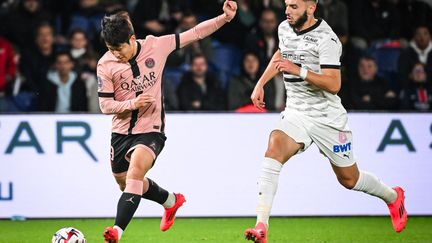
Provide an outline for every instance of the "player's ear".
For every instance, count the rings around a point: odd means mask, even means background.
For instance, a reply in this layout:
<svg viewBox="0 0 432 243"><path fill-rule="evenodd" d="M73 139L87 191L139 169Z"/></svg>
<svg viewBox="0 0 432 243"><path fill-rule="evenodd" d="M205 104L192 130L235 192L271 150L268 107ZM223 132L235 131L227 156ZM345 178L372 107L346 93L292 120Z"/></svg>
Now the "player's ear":
<svg viewBox="0 0 432 243"><path fill-rule="evenodd" d="M136 36L135 35L131 35L129 39L129 44L134 44L136 40Z"/></svg>
<svg viewBox="0 0 432 243"><path fill-rule="evenodd" d="M313 15L317 7L317 3L315 3L312 1L308 1L307 12L308 15Z"/></svg>

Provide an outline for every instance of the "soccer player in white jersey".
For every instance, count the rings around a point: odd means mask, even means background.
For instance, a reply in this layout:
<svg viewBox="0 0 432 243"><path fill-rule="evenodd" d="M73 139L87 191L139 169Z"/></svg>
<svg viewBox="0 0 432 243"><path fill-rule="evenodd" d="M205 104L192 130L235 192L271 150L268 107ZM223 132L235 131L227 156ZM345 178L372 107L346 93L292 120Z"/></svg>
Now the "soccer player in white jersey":
<svg viewBox="0 0 432 243"><path fill-rule="evenodd" d="M283 72L285 86L287 95L286 108L281 114L281 118L270 135L269 142L258 181L258 192L257 219L256 227L245 230L246 239L259 243L265 243L267 239L267 232L272 204L278 185L278 178L283 165L294 155L303 152L313 143L317 145L321 153L328 158L338 180L345 188L363 192L382 199L389 207L392 222L395 232L401 232L404 228L408 217L404 205L404 192L401 187L391 188L380 181L375 175L358 169L353 152L352 134L347 122L347 115L337 94L341 86L340 59L342 47L336 35L324 20L314 18L314 12L317 6L317 0L285 0L287 20L281 23L278 30L279 42L279 49L274 54L265 71L257 83L251 97L255 106L260 109L265 107L263 86L279 72Z"/></svg>

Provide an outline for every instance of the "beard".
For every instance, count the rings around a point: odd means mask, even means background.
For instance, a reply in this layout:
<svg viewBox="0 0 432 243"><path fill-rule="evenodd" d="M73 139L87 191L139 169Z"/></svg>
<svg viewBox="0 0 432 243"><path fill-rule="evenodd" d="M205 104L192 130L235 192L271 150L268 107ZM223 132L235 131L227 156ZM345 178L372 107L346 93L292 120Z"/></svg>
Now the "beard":
<svg viewBox="0 0 432 243"><path fill-rule="evenodd" d="M301 29L307 20L308 19L307 14L307 13L305 10L303 14L294 24L290 24L291 27L298 30L299 29Z"/></svg>

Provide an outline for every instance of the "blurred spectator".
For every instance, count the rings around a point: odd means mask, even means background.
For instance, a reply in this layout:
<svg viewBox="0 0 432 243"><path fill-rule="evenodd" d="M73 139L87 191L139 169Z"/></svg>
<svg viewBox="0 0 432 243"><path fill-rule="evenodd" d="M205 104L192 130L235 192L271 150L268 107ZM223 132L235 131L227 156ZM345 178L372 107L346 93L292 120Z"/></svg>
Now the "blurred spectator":
<svg viewBox="0 0 432 243"><path fill-rule="evenodd" d="M19 49L14 45L14 56L13 58L17 68L15 76L7 85L6 93L7 97L7 112L23 112L34 111L36 108L36 96L35 92L36 88L33 83L29 81L27 77L20 71L21 53Z"/></svg>
<svg viewBox="0 0 432 243"><path fill-rule="evenodd" d="M75 63L75 70L79 73L86 71L90 71L94 72L96 68L97 62L96 55L91 45L89 45L88 40L86 33L80 29L76 29L71 32L69 40L70 46L70 53Z"/></svg>
<svg viewBox="0 0 432 243"><path fill-rule="evenodd" d="M146 35L154 35L159 36L164 34L171 33L174 31L182 16L184 11L186 10L186 0L165 0L153 1L147 0L145 1L139 1L135 7L134 11L132 15L133 21L136 25L135 28L136 34L138 38L145 38Z"/></svg>
<svg viewBox="0 0 432 243"><path fill-rule="evenodd" d="M83 30L95 49L97 53L102 53L106 49L104 45L100 42L99 35L101 28L101 20L105 14L103 9L100 5L98 0L79 0L79 8L76 12L72 14L70 22L69 30L69 34L72 30L79 29Z"/></svg>
<svg viewBox="0 0 432 243"><path fill-rule="evenodd" d="M4 93L7 83L13 79L15 77L16 67L14 60L13 48L12 47L10 43L5 39L1 37L0 38L0 93Z"/></svg>
<svg viewBox="0 0 432 243"><path fill-rule="evenodd" d="M354 109L369 110L383 110L396 109L398 105L398 101L396 93L389 88L387 82L383 79L377 76L378 69L375 61L373 58L365 56L360 59L358 67L359 78L357 80L353 80L351 87L351 94L353 101Z"/></svg>
<svg viewBox="0 0 432 243"><path fill-rule="evenodd" d="M350 6L351 7L349 16L350 30L350 34L355 45L363 49L366 49L368 45L372 42L384 39L398 39L400 36L400 16L394 4L389 1L383 0L352 0Z"/></svg>
<svg viewBox="0 0 432 243"><path fill-rule="evenodd" d="M401 19L401 36L407 40L411 39L414 34L414 30L413 26L419 26L421 25L426 26L430 29L432 29L432 7L424 1L416 0L396 0L398 9L400 13Z"/></svg>
<svg viewBox="0 0 432 243"><path fill-rule="evenodd" d="M203 55L198 55L193 57L191 67L191 71L186 73L182 78L181 82L177 90L180 105L180 109L188 111L193 110L200 110L209 111L222 110L226 109L225 102L225 96L218 80L208 73L207 61Z"/></svg>
<svg viewBox="0 0 432 243"><path fill-rule="evenodd" d="M333 29L338 28L345 33L348 33L348 10L346 4L341 0L324 0L319 2L317 9L314 15L319 18L323 18Z"/></svg>
<svg viewBox="0 0 432 243"><path fill-rule="evenodd" d="M262 12L266 9L271 9L276 14L277 18L277 23L279 23L285 20L286 20L285 10L286 6L284 1L276 0L249 0L251 7L252 5L254 10L255 8L255 14L256 16L260 16Z"/></svg>
<svg viewBox="0 0 432 243"><path fill-rule="evenodd" d="M24 76L28 78L30 82L34 84L38 94L40 88L46 84L46 76L49 69L54 61L55 56L54 41L53 29L49 23L43 23L37 28L34 42L36 46L34 49L33 45L29 45L27 50L23 51L22 61L20 67L21 71L23 72Z"/></svg>
<svg viewBox="0 0 432 243"><path fill-rule="evenodd" d="M238 7L238 17L241 23L248 28L252 28L256 21L255 12L254 14L253 10L250 5L251 3L250 1L246 0L239 0L237 1Z"/></svg>
<svg viewBox="0 0 432 243"><path fill-rule="evenodd" d="M84 31L77 29L73 30L70 36L70 53L73 59L74 63L74 69L80 76L81 80L85 83L87 91L88 103L89 112L96 113L100 112L98 97L94 94L97 94L97 86L96 69L97 61L96 56L93 50L89 44L88 46L88 41Z"/></svg>
<svg viewBox="0 0 432 243"><path fill-rule="evenodd" d="M344 29L339 27L334 27L334 31L338 37L342 45L341 66L341 79L342 83L340 91L338 92L338 96L341 98L344 108L349 110L352 109L351 89L351 81L354 77L358 76L358 63L359 59L363 56L363 52L358 48L351 43L348 33Z"/></svg>
<svg viewBox="0 0 432 243"><path fill-rule="evenodd" d="M399 74L398 72L399 83L402 88L406 86L409 78L409 74L416 63L420 62L426 65L426 70L428 75L432 75L432 43L431 36L430 32L426 26L420 26L415 29L415 33L413 38L410 43L409 48L402 52L399 58L398 66Z"/></svg>
<svg viewBox="0 0 432 243"><path fill-rule="evenodd" d="M165 110L170 111L174 111L179 109L179 103L175 88L175 87L171 81L163 79L163 92L164 104Z"/></svg>
<svg viewBox="0 0 432 243"><path fill-rule="evenodd" d="M121 11L126 11L127 9L127 4L128 0L100 0L100 4L103 8L105 11L105 13L110 14L115 13Z"/></svg>
<svg viewBox="0 0 432 243"><path fill-rule="evenodd" d="M0 111L6 111L7 109L7 104L5 96L5 91L7 83L11 81L15 76L16 68L14 60L13 51L11 44L5 39L1 37L0 38Z"/></svg>
<svg viewBox="0 0 432 243"><path fill-rule="evenodd" d="M229 24L225 25L217 31L212 35L212 39L220 41L223 44L234 44L237 48L240 47L242 48L244 45L245 38L247 34L251 29L252 26L245 25L239 17L235 17ZM211 14L206 16L206 19L214 17L221 14L220 10L223 6L224 0L214 0L210 1L206 0L203 0L204 4L211 6L214 8L211 12ZM196 0L194 0L194 6Z"/></svg>
<svg viewBox="0 0 432 243"><path fill-rule="evenodd" d="M241 75L232 79L229 84L228 93L228 110L236 110L247 105L252 104L250 97L257 82L260 77L261 73L259 68L260 64L258 57L253 53L246 53L243 59L242 71ZM267 110L275 110L275 87L273 82L269 81L265 87L265 102Z"/></svg>
<svg viewBox="0 0 432 243"><path fill-rule="evenodd" d="M203 54L207 60L211 60L213 53L211 40L210 36L205 38L194 42L185 47L178 50L174 52L168 57L167 64L168 67L177 67L185 64L190 67L191 59L192 57L199 54ZM175 32L180 33L190 29L197 25L197 19L195 15L190 12L185 12L181 19L180 23L178 27Z"/></svg>
<svg viewBox="0 0 432 243"><path fill-rule="evenodd" d="M10 40L15 43L21 48L27 47L33 43L34 30L41 24L44 22L50 22L52 19L51 14L45 11L42 7L40 0L20 0L19 4L17 9L12 10L6 18L7 28L7 35Z"/></svg>
<svg viewBox="0 0 432 243"><path fill-rule="evenodd" d="M245 47L244 45L245 52L255 52L258 56L261 61L261 69L265 68L273 55L279 47L278 40L277 29L278 25L276 15L273 10L269 9L265 9L262 13L259 22L259 27L250 33L246 38Z"/></svg>
<svg viewBox="0 0 432 243"><path fill-rule="evenodd" d="M432 106L432 82L429 77L428 80L425 69L424 64L419 62L420 63L415 64L409 76L410 76L407 86L402 92L401 96L402 100L402 108L409 110L426 111L430 111Z"/></svg>
<svg viewBox="0 0 432 243"><path fill-rule="evenodd" d="M87 92L85 84L80 78L78 74L73 69L74 65L73 60L69 52L59 52L56 57L54 69L49 72L47 76L48 82L44 88L42 101L39 108L43 111L53 111L57 113L63 113L75 111L88 111L87 102Z"/></svg>

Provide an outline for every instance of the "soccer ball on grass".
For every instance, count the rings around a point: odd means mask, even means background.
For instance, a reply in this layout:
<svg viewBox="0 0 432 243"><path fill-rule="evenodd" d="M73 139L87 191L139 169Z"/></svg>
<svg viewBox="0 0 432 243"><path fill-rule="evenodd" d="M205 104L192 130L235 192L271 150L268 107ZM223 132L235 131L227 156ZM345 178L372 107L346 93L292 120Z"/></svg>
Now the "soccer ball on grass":
<svg viewBox="0 0 432 243"><path fill-rule="evenodd" d="M52 239L52 243L86 243L86 240L83 233L76 229L72 227L66 227L59 230L53 235Z"/></svg>

